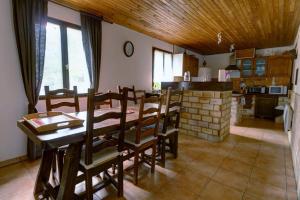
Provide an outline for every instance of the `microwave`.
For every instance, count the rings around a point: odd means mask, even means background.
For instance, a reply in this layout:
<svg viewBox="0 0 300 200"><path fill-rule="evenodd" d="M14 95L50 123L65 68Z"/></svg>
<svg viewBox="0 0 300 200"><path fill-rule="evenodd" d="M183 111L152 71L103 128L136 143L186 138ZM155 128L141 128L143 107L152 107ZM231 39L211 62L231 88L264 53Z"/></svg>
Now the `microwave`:
<svg viewBox="0 0 300 200"><path fill-rule="evenodd" d="M269 94L287 94L288 92L287 86L270 86L269 89Z"/></svg>

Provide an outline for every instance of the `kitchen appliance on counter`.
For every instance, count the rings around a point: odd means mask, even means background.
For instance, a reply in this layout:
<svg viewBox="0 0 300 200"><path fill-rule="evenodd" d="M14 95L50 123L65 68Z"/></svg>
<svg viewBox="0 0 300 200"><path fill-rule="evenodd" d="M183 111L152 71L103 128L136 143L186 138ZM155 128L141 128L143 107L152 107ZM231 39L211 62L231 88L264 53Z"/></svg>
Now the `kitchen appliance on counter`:
<svg viewBox="0 0 300 200"><path fill-rule="evenodd" d="M191 81L191 78L190 71L186 71L184 74L184 81Z"/></svg>
<svg viewBox="0 0 300 200"><path fill-rule="evenodd" d="M265 94L266 92L266 87L262 86L253 86L255 87L251 87L247 88L247 93L250 94Z"/></svg>
<svg viewBox="0 0 300 200"><path fill-rule="evenodd" d="M284 95L288 93L288 89L287 86L269 86L269 94Z"/></svg>

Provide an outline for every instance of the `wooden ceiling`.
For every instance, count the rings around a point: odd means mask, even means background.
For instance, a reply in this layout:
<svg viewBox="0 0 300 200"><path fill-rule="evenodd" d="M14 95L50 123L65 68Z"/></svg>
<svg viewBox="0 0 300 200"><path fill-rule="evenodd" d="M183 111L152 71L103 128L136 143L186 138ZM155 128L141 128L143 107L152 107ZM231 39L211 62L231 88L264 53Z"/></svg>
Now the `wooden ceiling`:
<svg viewBox="0 0 300 200"><path fill-rule="evenodd" d="M229 47L231 43L235 43L236 49L254 48L264 48L284 46L293 44L300 22L300 0L51 0L57 3L79 10L102 16L111 21L137 31L164 41L190 49L203 54L209 54L229 52ZM217 45L217 33L222 32L222 40L221 44Z"/></svg>

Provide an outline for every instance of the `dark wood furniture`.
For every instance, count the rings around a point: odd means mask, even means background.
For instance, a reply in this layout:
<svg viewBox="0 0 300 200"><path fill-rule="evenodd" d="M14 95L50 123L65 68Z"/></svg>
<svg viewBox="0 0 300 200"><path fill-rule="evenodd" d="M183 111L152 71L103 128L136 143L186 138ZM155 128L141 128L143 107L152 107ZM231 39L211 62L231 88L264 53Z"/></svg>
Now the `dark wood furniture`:
<svg viewBox="0 0 300 200"><path fill-rule="evenodd" d="M138 103L141 103L139 102L143 96L146 96L146 91L144 90L135 90L135 92Z"/></svg>
<svg viewBox="0 0 300 200"><path fill-rule="evenodd" d="M80 127L67 128L56 131L52 131L44 134L40 134L27 123L23 120L19 120L16 125L36 144L42 146L43 152L39 170L36 179L34 190L34 195L37 199L39 195L50 196L55 199L63 199L67 200L75 198L74 192L79 164L74 163L79 163L83 142L85 141L86 131L86 123ZM54 152L58 147L68 145L64 159L64 162L62 174L62 178L59 185L54 187L50 185L49 180L51 170L52 162L54 158ZM135 126L139 118L139 108L135 107L128 108L134 112L126 114L126 129ZM116 120L109 120L107 121L96 124L94 128L101 132L101 130L114 129L119 126L120 121ZM111 111L119 112L121 108L106 108L106 109L95 110L95 115L99 116ZM70 114L78 118L86 120L87 116L87 112L75 112ZM162 107L161 112L162 116L164 113L164 107Z"/></svg>
<svg viewBox="0 0 300 200"><path fill-rule="evenodd" d="M128 156L127 154L127 159L133 157L134 157L134 162L133 166L134 170L134 182L137 186L138 182L138 170L140 161L139 160L139 155L142 154L142 158L141 161L146 161L143 156L146 150L150 148L152 149L151 159L150 163L146 162L151 165L151 173L154 173L155 167L156 152L157 138L157 134L158 130L161 111L162 99L159 97L152 97L146 98L142 95L139 111L139 115L138 120L136 126L132 128L126 132L124 141L125 143L125 147L130 150Z"/></svg>
<svg viewBox="0 0 300 200"><path fill-rule="evenodd" d="M77 90L77 86L73 86L73 90L65 89L61 89L51 90L50 92L49 86L44 86L45 93L46 109L48 112L58 108L66 106L69 107L74 107L76 113L80 111L79 105L79 102ZM55 159L53 159L52 169L54 173L53 172L53 177L54 179L57 171L58 173L58 179L60 180L62 175L63 161L65 153L66 147L61 147L63 148L59 148L55 153L54 151L55 157ZM65 98L72 98L73 102L62 100ZM53 101L60 101L55 103ZM58 167L58 170L55 168Z"/></svg>
<svg viewBox="0 0 300 200"><path fill-rule="evenodd" d="M89 89L88 95L87 114L87 128L84 145L85 145L80 162L79 169L83 174L79 176L79 180L85 181L86 189L86 199L90 200L93 199L93 193L94 193L111 183L117 188L119 197L123 196L123 158L122 153L124 142L124 135L126 119L127 101L127 89L123 88L122 94L113 93L99 94L95 94L93 89ZM95 115L95 106L102 102L108 101L109 100L116 100L120 102L120 108L119 112L111 111L99 116ZM93 128L97 124L108 120L115 120L119 122L119 125L112 128L102 129ZM105 178L103 182L94 186L92 180L93 176L100 175L98 174L104 171ZM110 135L117 132L118 136L119 136L117 141L113 140L103 139L105 141L94 141L103 135ZM107 170L113 166L111 165L118 165L118 170L117 181L107 173Z"/></svg>
<svg viewBox="0 0 300 200"><path fill-rule="evenodd" d="M173 90L169 87L167 91L166 104L165 112L164 116L163 121L160 125L160 127L158 135L158 155L160 158L161 163L163 167L165 166L166 150L166 146L168 146L170 150L171 154L172 152L174 156L174 158L177 158L178 152L178 135L179 129L180 115L180 111L182 103L183 97L183 90Z"/></svg>
<svg viewBox="0 0 300 200"><path fill-rule="evenodd" d="M133 85L132 88L128 88L128 95L127 100L130 101L134 102L134 104L137 104L138 103L136 93L135 88ZM118 86L118 92L121 94L123 91L122 87L119 85Z"/></svg>
<svg viewBox="0 0 300 200"><path fill-rule="evenodd" d="M80 111L79 107L79 103L77 90L77 86L73 86L73 90L65 89L49 90L49 86L45 86L45 91L46 107L47 111L51 111L54 109L59 108L64 106L71 107L75 107L75 111L78 112ZM74 98L74 102L64 101L61 100L59 103L53 103L52 101L55 99L61 99L63 98Z"/></svg>
<svg viewBox="0 0 300 200"><path fill-rule="evenodd" d="M277 96L269 95L256 95L255 100L255 117L261 118L274 119L275 117L275 108L278 104L278 98Z"/></svg>
<svg viewBox="0 0 300 200"><path fill-rule="evenodd" d="M103 106L109 106L107 107L112 108L112 99L107 99L107 100L100 102L95 102L95 108L100 109L102 105ZM96 95L100 95L105 93L99 92L101 93L96 93ZM111 90L108 90L108 93L111 93Z"/></svg>

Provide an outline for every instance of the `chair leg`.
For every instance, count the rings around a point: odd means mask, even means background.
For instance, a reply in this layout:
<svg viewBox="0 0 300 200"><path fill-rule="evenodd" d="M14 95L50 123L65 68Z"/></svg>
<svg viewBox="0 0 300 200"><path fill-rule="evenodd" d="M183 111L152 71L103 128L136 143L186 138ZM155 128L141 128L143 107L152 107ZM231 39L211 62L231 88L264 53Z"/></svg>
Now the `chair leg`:
<svg viewBox="0 0 300 200"><path fill-rule="evenodd" d="M161 151L161 161L162 167L165 167L165 150L166 146L165 142L166 142L164 137L162 137L161 144L162 142L161 146L162 144Z"/></svg>
<svg viewBox="0 0 300 200"><path fill-rule="evenodd" d="M54 181L58 180L56 179L57 165L56 167L57 161L57 149L54 153L53 151L54 156L53 154L52 167L52 177Z"/></svg>
<svg viewBox="0 0 300 200"><path fill-rule="evenodd" d="M123 197L123 160L122 156L119 156L118 165L118 197Z"/></svg>
<svg viewBox="0 0 300 200"><path fill-rule="evenodd" d="M170 152L174 154L174 134L168 137L169 141L169 146Z"/></svg>
<svg viewBox="0 0 300 200"><path fill-rule="evenodd" d="M154 173L155 169L156 154L156 141L153 145L152 150L152 158L151 169L151 173Z"/></svg>
<svg viewBox="0 0 300 200"><path fill-rule="evenodd" d="M86 192L86 199L88 200L92 200L93 198L93 188L92 177L89 172L85 172L86 174L85 173L86 177L85 175Z"/></svg>
<svg viewBox="0 0 300 200"><path fill-rule="evenodd" d="M65 152L61 150L58 150L57 158L58 166L59 180L60 181L61 181L63 168L63 161Z"/></svg>
<svg viewBox="0 0 300 200"><path fill-rule="evenodd" d="M115 175L116 167L114 163L112 166L112 174Z"/></svg>
<svg viewBox="0 0 300 200"><path fill-rule="evenodd" d="M139 160L139 153L136 149L134 159L134 182L136 186L138 183L138 174Z"/></svg>
<svg viewBox="0 0 300 200"><path fill-rule="evenodd" d="M176 159L178 155L178 133L177 131L174 135L174 158Z"/></svg>

